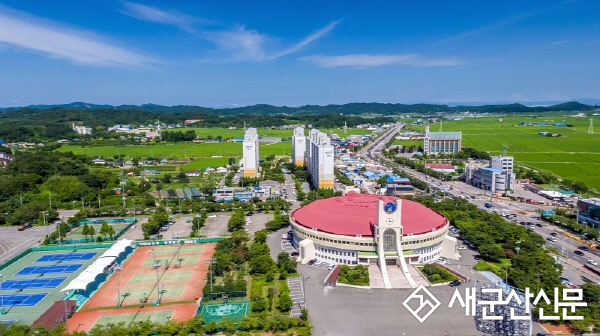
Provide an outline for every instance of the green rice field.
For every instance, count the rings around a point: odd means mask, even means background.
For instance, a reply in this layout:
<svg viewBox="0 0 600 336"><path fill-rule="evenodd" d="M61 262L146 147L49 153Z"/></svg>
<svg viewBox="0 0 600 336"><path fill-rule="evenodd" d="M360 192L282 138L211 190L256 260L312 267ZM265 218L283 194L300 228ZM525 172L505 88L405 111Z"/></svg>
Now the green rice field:
<svg viewBox="0 0 600 336"><path fill-rule="evenodd" d="M462 131L463 139L463 146L487 151L494 155L502 154L504 143L508 146L507 154L515 157L516 163L534 168L551 171L559 176L577 181L585 182L589 186L596 189L600 189L600 132L592 135L588 134L589 118L582 118L559 115L545 115L540 117L522 116L471 118L460 120L443 120L443 131ZM520 126L519 122L534 123L547 123L551 126ZM550 125L560 122L566 122L574 127L555 127ZM547 132L554 134L561 134L561 137L546 137L538 133ZM430 131L439 131L439 124L431 124ZM410 126L418 130L423 130L423 125Z"/></svg>
<svg viewBox="0 0 600 336"><path fill-rule="evenodd" d="M96 157L112 157L116 155L124 155L128 157L157 157L180 158L201 158L184 166L183 169L202 169L208 167L225 166L228 162L228 157L242 157L242 142L201 143L187 143L174 143L121 146L103 146L85 147L73 145L62 146L58 151L70 151L76 154L81 154ZM225 138L234 137L243 137L244 129L231 130L222 128L181 128L174 131L186 131L190 129L194 129L200 138L210 135L214 137L220 135ZM291 140L278 143L260 143L259 148L261 157L272 155L290 155L291 149ZM292 130L268 129L258 129L259 136L288 138L292 137ZM340 136L356 134L370 134L371 132L366 130L349 128L344 135L344 129L321 129L322 132L335 133Z"/></svg>

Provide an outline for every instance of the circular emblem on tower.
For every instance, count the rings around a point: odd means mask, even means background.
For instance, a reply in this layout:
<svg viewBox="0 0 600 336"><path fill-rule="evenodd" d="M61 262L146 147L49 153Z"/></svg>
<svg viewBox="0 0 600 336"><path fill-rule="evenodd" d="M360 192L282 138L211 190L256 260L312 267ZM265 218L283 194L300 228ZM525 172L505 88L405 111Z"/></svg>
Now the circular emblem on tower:
<svg viewBox="0 0 600 336"><path fill-rule="evenodd" d="M393 202L389 202L384 205L384 211L389 214L390 214L394 213L397 209L397 205Z"/></svg>

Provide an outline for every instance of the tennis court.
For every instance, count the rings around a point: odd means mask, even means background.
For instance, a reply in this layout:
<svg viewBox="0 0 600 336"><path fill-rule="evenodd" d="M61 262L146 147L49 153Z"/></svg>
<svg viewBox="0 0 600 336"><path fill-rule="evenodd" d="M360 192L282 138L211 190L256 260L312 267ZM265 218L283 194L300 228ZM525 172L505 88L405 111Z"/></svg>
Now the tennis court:
<svg viewBox="0 0 600 336"><path fill-rule="evenodd" d="M54 278L28 279L24 280L7 280L2 282L1 286L2 290L23 289L34 289L51 288L55 288L61 285L68 277L56 277Z"/></svg>
<svg viewBox="0 0 600 336"><path fill-rule="evenodd" d="M206 323L209 323L213 321L217 321L225 317L229 317L236 321L240 321L243 317L248 315L249 307L249 301L236 301L234 302L229 302L217 304L207 304L203 305L200 314L203 316Z"/></svg>
<svg viewBox="0 0 600 336"><path fill-rule="evenodd" d="M97 255L97 253L91 252L86 252L84 253L80 252L75 253L71 253L53 254L45 255L36 260L36 262L43 262L74 261L87 260L91 259Z"/></svg>
<svg viewBox="0 0 600 336"><path fill-rule="evenodd" d="M45 274L68 273L73 273L77 272L79 268L81 268L82 264L66 264L62 265L58 265L36 266L29 266L24 268L14 275L17 276L23 276L41 274Z"/></svg>
<svg viewBox="0 0 600 336"><path fill-rule="evenodd" d="M172 309L167 311L151 312L145 312L115 315L104 315L99 317L94 324L94 326L98 324L100 325L109 323L116 324L123 322L127 325L131 323L136 322L149 321L153 323L165 323L169 319L170 319L174 312Z"/></svg>
<svg viewBox="0 0 600 336"><path fill-rule="evenodd" d="M0 297L0 301L3 302L4 307L9 307L14 306L18 307L29 306L35 306L49 294L47 293L35 293L31 294L24 294L2 295Z"/></svg>

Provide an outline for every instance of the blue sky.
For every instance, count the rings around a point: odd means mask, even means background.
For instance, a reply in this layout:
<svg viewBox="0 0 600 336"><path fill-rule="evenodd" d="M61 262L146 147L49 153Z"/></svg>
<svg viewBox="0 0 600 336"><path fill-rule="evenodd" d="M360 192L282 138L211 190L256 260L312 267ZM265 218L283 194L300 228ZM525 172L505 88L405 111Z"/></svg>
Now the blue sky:
<svg viewBox="0 0 600 336"><path fill-rule="evenodd" d="M419 102L522 102L563 101L580 98L600 98L600 2L592 0L552 1L199 1L53 1L0 1L0 106L67 103L77 101L104 104L129 104L196 105L216 107L241 106L262 103L291 106L356 102L414 103Z"/></svg>

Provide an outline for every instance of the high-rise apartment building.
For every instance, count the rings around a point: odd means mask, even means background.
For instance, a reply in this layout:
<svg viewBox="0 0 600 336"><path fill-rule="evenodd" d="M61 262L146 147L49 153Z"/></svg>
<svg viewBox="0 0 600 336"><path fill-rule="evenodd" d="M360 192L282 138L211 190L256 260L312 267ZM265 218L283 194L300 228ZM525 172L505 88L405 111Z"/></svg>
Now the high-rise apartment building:
<svg viewBox="0 0 600 336"><path fill-rule="evenodd" d="M259 149L258 142L259 140L256 128L250 128L245 131L243 146L243 177L258 177L259 165Z"/></svg>
<svg viewBox="0 0 600 336"><path fill-rule="evenodd" d="M310 177L310 182L314 188L320 188L329 189L334 187L334 148L331 144L331 140L325 133L321 132L316 129L312 129L309 134L307 142L306 140L306 165L308 173Z"/></svg>
<svg viewBox="0 0 600 336"><path fill-rule="evenodd" d="M304 134L304 127L296 127L293 132L292 143L292 163L297 166L305 166L305 153L307 148L306 141L306 137Z"/></svg>

